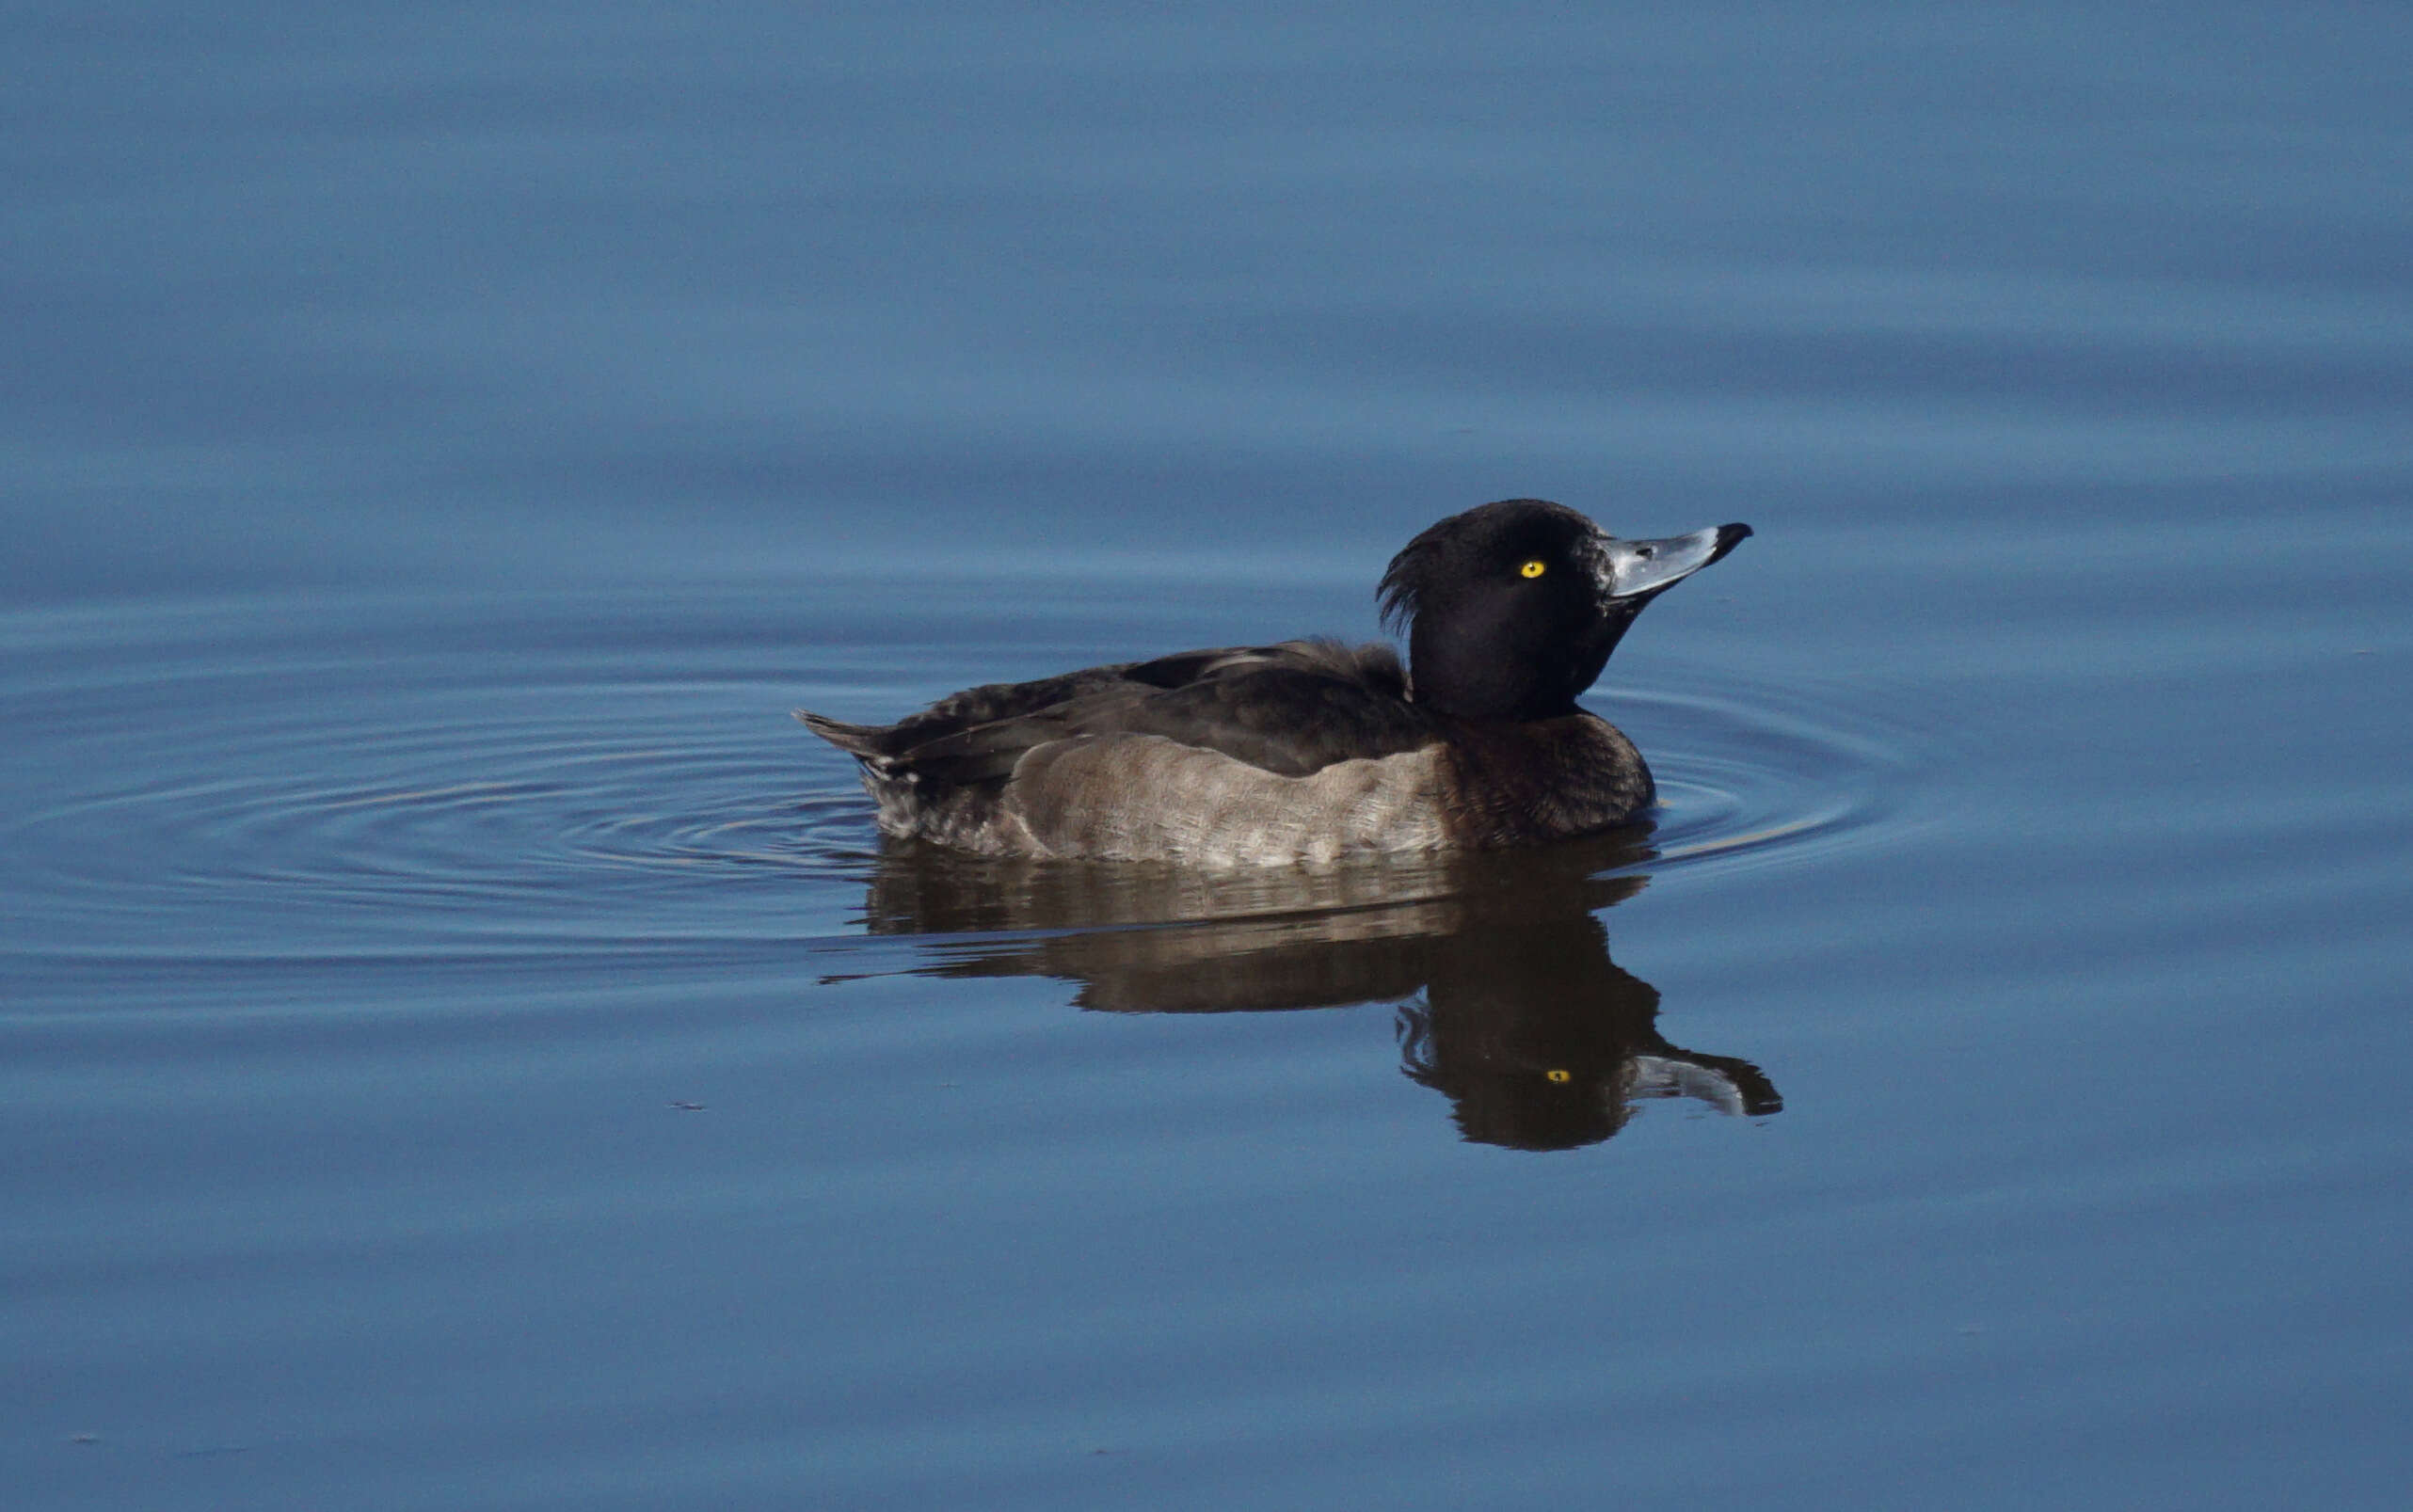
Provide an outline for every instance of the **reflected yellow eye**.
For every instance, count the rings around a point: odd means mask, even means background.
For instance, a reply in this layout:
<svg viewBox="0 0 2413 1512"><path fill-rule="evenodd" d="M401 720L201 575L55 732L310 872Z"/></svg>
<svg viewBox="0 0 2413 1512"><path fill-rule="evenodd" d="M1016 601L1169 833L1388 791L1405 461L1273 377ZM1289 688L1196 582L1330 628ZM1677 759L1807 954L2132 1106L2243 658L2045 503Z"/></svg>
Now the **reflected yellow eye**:
<svg viewBox="0 0 2413 1512"><path fill-rule="evenodd" d="M1519 569L1521 576L1526 579L1536 579L1547 572L1546 565L1542 560L1535 559L1525 562Z"/></svg>
<svg viewBox="0 0 2413 1512"><path fill-rule="evenodd" d="M1548 1081L1555 1084L1562 1084L1571 1080L1571 1073L1562 1069L1551 1069L1545 1073L1545 1076Z"/></svg>

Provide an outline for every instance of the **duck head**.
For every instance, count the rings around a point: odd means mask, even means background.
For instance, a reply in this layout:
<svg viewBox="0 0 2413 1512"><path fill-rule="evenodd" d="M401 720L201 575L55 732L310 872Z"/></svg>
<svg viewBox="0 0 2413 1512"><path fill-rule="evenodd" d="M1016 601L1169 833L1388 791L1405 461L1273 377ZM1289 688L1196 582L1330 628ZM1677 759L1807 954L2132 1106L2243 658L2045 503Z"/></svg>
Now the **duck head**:
<svg viewBox="0 0 2413 1512"><path fill-rule="evenodd" d="M1445 714L1472 719L1524 721L1563 716L1597 677L1627 628L1651 598L1727 554L1752 531L1745 524L1728 524L1660 540L1623 540L1609 535L1578 512L1547 501L1522 499L1491 502L1439 521L1414 538L1390 563L1379 588L1383 620L1392 629L1406 625L1414 701Z"/></svg>

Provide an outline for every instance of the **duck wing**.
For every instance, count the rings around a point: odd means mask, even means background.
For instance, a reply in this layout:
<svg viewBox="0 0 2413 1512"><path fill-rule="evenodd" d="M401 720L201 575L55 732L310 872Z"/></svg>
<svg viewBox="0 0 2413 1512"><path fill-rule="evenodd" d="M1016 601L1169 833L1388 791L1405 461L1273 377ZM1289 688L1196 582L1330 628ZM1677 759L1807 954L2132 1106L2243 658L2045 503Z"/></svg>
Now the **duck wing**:
<svg viewBox="0 0 2413 1512"><path fill-rule="evenodd" d="M954 786L1004 782L1027 751L1056 741L1085 737L1150 735L1213 751L1270 772L1302 777L1341 760L1394 755L1430 743L1435 733L1423 714L1406 700L1405 674L1391 648L1309 641L1185 652L1149 661L1095 668L1033 682L968 689L891 726L847 725L811 714L800 715L813 730L879 771Z"/></svg>

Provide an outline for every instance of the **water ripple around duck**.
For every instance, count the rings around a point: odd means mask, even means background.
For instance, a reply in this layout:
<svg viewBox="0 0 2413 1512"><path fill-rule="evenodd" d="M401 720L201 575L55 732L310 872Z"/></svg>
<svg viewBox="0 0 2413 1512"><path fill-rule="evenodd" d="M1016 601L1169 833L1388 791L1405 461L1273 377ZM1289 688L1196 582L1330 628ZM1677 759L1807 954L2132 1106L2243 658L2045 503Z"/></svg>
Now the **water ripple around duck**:
<svg viewBox="0 0 2413 1512"><path fill-rule="evenodd" d="M958 676L961 653L869 652L800 643L767 603L699 605L695 616L592 629L593 606L500 602L302 611L242 605L162 612L130 622L84 612L18 627L31 649L0 691L19 738L8 757L19 803L0 831L15 951L34 957L160 961L352 950L421 953L590 950L650 941L695 950L855 936L879 847L866 801L842 763L787 723L786 708L839 689L849 703L898 702ZM1616 687L1604 699L1651 753L1665 804L1646 868L1797 862L1879 832L1910 764L1900 737L1777 687L1704 677L1715 696Z"/></svg>

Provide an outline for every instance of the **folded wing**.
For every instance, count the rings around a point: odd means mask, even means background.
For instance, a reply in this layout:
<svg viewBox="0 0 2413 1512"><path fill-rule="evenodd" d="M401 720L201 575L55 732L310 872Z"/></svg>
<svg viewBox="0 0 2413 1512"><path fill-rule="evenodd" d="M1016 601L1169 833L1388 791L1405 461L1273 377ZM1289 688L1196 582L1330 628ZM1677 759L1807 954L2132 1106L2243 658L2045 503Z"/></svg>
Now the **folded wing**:
<svg viewBox="0 0 2413 1512"><path fill-rule="evenodd" d="M1102 667L1027 683L992 685L962 692L892 726L855 725L800 712L806 724L881 774L958 787L1002 784L1028 752L1051 741L1148 734L1221 754L1280 776L1305 776L1341 760L1382 757L1415 749L1436 739L1430 722L1405 699L1405 677L1395 653L1385 646L1346 647L1334 643L1309 641L1186 652L1146 662Z"/></svg>

